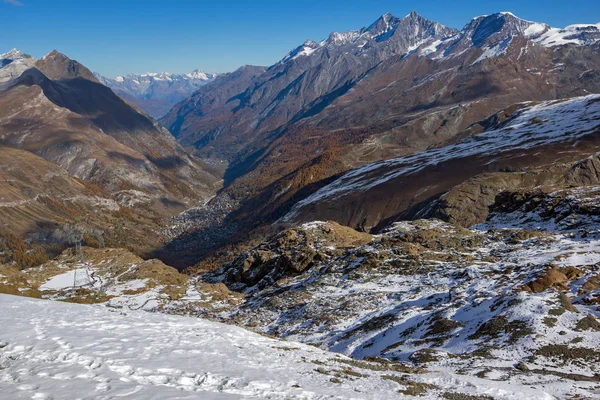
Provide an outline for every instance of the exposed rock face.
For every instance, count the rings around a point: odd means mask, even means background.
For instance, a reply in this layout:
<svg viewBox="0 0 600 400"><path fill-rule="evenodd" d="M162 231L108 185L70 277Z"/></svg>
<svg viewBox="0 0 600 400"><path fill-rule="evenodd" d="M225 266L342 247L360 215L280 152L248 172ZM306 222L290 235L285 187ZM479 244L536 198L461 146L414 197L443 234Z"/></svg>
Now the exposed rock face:
<svg viewBox="0 0 600 400"><path fill-rule="evenodd" d="M428 214L464 226L471 226L485 221L491 211L512 212L522 209L529 211L546 207L547 211L540 214L549 218L553 215L557 218L564 218L581 212L593 214L590 209L595 207L594 202L589 200L584 203L575 203L572 198L565 198L558 189L576 186L597 185L600 181L600 177L596 171L600 166L600 160L598 154L574 163L560 163L542 168L530 168L521 172L502 172L481 174L458 185L440 197ZM562 193L572 193L568 190ZM549 197L549 192L555 192ZM560 210L560 215L555 214Z"/></svg>
<svg viewBox="0 0 600 400"><path fill-rule="evenodd" d="M81 78L96 83L100 83L89 70L78 62L69 58L55 50L54 50L36 62L35 67L39 70L49 79L55 81L60 81Z"/></svg>
<svg viewBox="0 0 600 400"><path fill-rule="evenodd" d="M568 286L565 284L570 281L567 276L559 270L554 268L552 268L542 273L540 277L533 281L528 283L525 287L528 290L534 293L539 293L547 290L551 288L554 288L562 290L567 290Z"/></svg>
<svg viewBox="0 0 600 400"><path fill-rule="evenodd" d="M270 241L246 253L242 254L216 274L224 273L223 282L230 285L232 289L240 291L254 287L261 289L271 286L281 279L297 275L327 259L339 254L346 248L361 245L368 242L372 239L371 235L357 232L350 228L344 227L333 222L327 223L314 223L300 228L287 230L279 234Z"/></svg>

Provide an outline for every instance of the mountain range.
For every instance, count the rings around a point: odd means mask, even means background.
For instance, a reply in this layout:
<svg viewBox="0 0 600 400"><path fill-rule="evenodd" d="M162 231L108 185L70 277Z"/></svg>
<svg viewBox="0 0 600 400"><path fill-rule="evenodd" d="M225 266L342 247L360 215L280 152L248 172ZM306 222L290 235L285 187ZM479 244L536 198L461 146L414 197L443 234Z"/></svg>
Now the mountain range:
<svg viewBox="0 0 600 400"><path fill-rule="evenodd" d="M223 188L215 202L226 197L238 203L229 220L245 227L268 224L284 216L293 205L349 170L376 162L444 146L485 130L491 122L484 122L501 109L511 113L517 103L567 98L600 92L599 70L600 24L574 25L561 29L521 19L507 12L473 18L461 31L446 27L412 12L402 19L387 13L370 25L359 30L332 34L321 42L307 41L269 68L245 67L231 74L224 74L173 108L160 122L169 129L182 145L195 148L195 154L206 161L227 164ZM319 218L332 219L336 214L322 213Z"/></svg>
<svg viewBox="0 0 600 400"><path fill-rule="evenodd" d="M0 288L3 324L0 328L0 379L13 397L42 398L96 394L100 397L178 397L202 393L211 396L295 398L349 398L514 399L597 398L600 375L600 23L556 28L503 12L474 18L459 31L413 13L401 18L386 13L367 27L300 44L272 66L245 66L227 74L147 74L105 79L56 50L38 60L16 49L0 56ZM48 300L95 305L61 305Z"/></svg>
<svg viewBox="0 0 600 400"><path fill-rule="evenodd" d="M1 171L5 178L1 192L3 228L16 233L51 234L66 223L83 225L83 230L114 227L111 216L126 206L137 205L143 208L146 220L184 210L186 206L214 194L218 180L201 161L188 154L175 140L169 132L150 117L100 83L86 67L56 51L52 51L39 61L18 51L13 51L2 56L0 75L6 77L0 85L0 150L3 154L3 161L11 164ZM39 181L54 184L31 184ZM62 176L62 182L52 177ZM122 222L120 228L128 224Z"/></svg>
<svg viewBox="0 0 600 400"><path fill-rule="evenodd" d="M205 73L198 69L188 74L171 74L166 72L158 73L130 74L123 76L118 76L113 79L106 78L97 73L93 74L101 83L110 88L118 95L136 105L154 118L162 117L176 104L186 99L202 86L216 78L219 74Z"/></svg>

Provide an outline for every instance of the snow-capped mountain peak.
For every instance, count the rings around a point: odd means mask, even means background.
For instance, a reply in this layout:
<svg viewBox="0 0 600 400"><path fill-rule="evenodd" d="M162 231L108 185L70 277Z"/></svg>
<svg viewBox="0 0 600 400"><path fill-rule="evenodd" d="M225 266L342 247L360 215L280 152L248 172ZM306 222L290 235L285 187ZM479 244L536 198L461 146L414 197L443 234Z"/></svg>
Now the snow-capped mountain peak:
<svg viewBox="0 0 600 400"><path fill-rule="evenodd" d="M105 85L109 87L119 95L133 102L152 116L156 118L162 117L175 104L185 99L205 84L215 79L218 74L212 73L206 73L198 69L190 73L186 74L174 74L167 72L149 72L141 74L130 74L118 76L113 79L107 78L95 73L96 78Z"/></svg>
<svg viewBox="0 0 600 400"><path fill-rule="evenodd" d="M218 75L214 73L208 73L204 72L199 69L196 69L191 73L184 75L187 77L191 79L195 79L204 80L208 81L213 79Z"/></svg>
<svg viewBox="0 0 600 400"><path fill-rule="evenodd" d="M551 28L547 25L525 20L520 18L509 12L501 12L499 13L477 17L467 24L461 33L462 37L470 42L470 45L476 47L482 47L496 44L509 38L518 36L527 37L539 36Z"/></svg>
<svg viewBox="0 0 600 400"><path fill-rule="evenodd" d="M10 51L0 55L0 83L8 81L18 77L35 63L35 59L19 50L15 48Z"/></svg>
<svg viewBox="0 0 600 400"><path fill-rule="evenodd" d="M377 20L363 31L375 37L387 32L396 28L401 20L390 13L386 13ZM410 18L410 15L405 18Z"/></svg>
<svg viewBox="0 0 600 400"><path fill-rule="evenodd" d="M302 45L293 50L279 62L284 63L300 57L313 55L321 48L326 48L332 51L353 53L358 55L371 50L375 47L379 48L382 52L390 55L395 54L405 54L415 49L426 42L454 35L457 31L425 18L413 11L404 18L399 18L389 13L383 15L370 25L359 30L352 30L344 32L332 32L325 40L318 42L308 40Z"/></svg>
<svg viewBox="0 0 600 400"><path fill-rule="evenodd" d="M15 48L10 51L6 53L0 55L0 59L11 59L13 60L23 58L23 53L19 50Z"/></svg>
<svg viewBox="0 0 600 400"><path fill-rule="evenodd" d="M514 39L518 37L526 39L545 47L553 47L567 44L580 45L591 45L600 40L600 24L592 25L573 25L563 29L555 28L543 23L523 19L510 12L500 12L495 14L479 16L473 19L462 29L459 36L446 47L442 55L437 57L460 54L470 48L482 49L484 53L477 61L504 53ZM434 53L437 49L420 53L426 55Z"/></svg>

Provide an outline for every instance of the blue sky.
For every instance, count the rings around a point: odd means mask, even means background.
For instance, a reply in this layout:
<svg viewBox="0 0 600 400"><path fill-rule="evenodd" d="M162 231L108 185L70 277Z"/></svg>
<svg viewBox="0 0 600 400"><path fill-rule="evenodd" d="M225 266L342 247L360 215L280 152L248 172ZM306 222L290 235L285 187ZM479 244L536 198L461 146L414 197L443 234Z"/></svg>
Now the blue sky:
<svg viewBox="0 0 600 400"><path fill-rule="evenodd" d="M286 0L223 0L200 1L176 0L161 1L103 0L0 0L0 24L2 31L0 38L0 53L16 47L39 58L54 48L81 62L93 70L110 77L131 72L139 73L160 71L187 72L197 68L210 72L228 72L244 64L271 65L306 39L321 40L331 32L358 29L370 23L386 12L402 17L414 9L425 17L455 28L461 28L473 17L500 11L511 11L522 18L546 23L559 27L575 23L600 23L600 0L543 1L421 0L319 0L290 1Z"/></svg>

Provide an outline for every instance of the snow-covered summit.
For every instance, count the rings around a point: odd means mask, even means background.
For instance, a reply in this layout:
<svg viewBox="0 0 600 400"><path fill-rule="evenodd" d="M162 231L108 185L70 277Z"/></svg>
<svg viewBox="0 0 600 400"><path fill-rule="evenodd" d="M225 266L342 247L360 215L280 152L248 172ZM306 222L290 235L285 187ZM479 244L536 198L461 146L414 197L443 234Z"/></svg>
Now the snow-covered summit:
<svg viewBox="0 0 600 400"><path fill-rule="evenodd" d="M10 51L6 53L2 54L0 54L0 60L10 59L13 60L23 58L23 53L18 49L15 48Z"/></svg>
<svg viewBox="0 0 600 400"><path fill-rule="evenodd" d="M192 79L206 80L206 81L214 79L218 74L212 73L207 73L202 71L198 69L197 69L192 72L193 73L187 74L186 75L186 76Z"/></svg>
<svg viewBox="0 0 600 400"><path fill-rule="evenodd" d="M18 77L26 70L32 66L35 62L34 58L24 53L18 49L15 48L8 52L0 55L0 83L9 81Z"/></svg>
<svg viewBox="0 0 600 400"><path fill-rule="evenodd" d="M188 97L202 86L210 82L216 78L219 74L203 72L199 68L190 73L184 74L175 74L167 72L150 72L139 74L129 74L116 77L112 79L104 77L96 73L95 75L98 80L115 91L119 95L124 97L136 104L150 115L156 118L160 118L168 112L172 106Z"/></svg>
<svg viewBox="0 0 600 400"><path fill-rule="evenodd" d="M330 51L348 51L359 55L375 47L389 47L383 51L389 50L393 53L403 54L417 47L426 42L452 35L456 33L453 29L444 26L434 21L430 21L413 11L404 18L399 18L389 13L384 14L370 25L359 30L352 30L344 32L333 32L325 39L319 42L308 40L302 45L292 51L279 62L284 63L302 56L308 56L321 49L326 49Z"/></svg>
<svg viewBox="0 0 600 400"><path fill-rule="evenodd" d="M550 28L535 37L535 41L547 47L553 47L567 44L582 45L591 45L599 41L600 41L600 23L595 24L574 24L561 29L559 28Z"/></svg>

